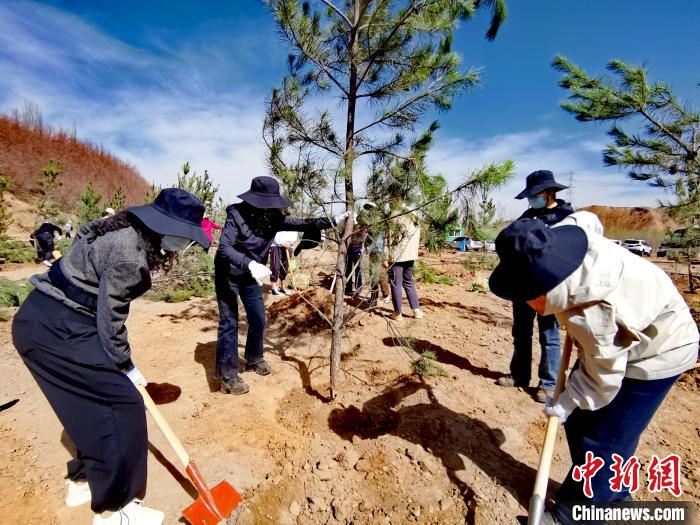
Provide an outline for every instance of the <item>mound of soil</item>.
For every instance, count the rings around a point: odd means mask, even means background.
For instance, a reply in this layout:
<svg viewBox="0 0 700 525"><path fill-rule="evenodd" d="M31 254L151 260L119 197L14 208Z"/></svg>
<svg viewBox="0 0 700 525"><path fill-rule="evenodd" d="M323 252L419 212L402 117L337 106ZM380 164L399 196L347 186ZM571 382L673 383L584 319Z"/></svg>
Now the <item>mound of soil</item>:
<svg viewBox="0 0 700 525"><path fill-rule="evenodd" d="M296 335L311 330L315 331L330 329L329 323L323 318L332 319L334 296L329 290L319 287L315 287L279 300L270 306L267 310L268 318L271 324L291 335Z"/></svg>
<svg viewBox="0 0 700 525"><path fill-rule="evenodd" d="M582 208L582 210L591 212L598 216L606 231L610 229L617 230L637 230L665 232L668 229L674 229L679 226L667 215L665 208L631 207L619 207L599 206L596 205Z"/></svg>

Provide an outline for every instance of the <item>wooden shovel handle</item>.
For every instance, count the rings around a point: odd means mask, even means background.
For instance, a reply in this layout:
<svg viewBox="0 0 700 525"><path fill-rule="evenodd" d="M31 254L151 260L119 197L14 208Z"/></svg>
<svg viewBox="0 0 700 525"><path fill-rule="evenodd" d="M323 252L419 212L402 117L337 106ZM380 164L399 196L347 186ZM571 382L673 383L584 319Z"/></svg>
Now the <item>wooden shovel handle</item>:
<svg viewBox="0 0 700 525"><path fill-rule="evenodd" d="M555 416L549 416L547 423L546 432L531 500L528 523L530 525L538 525L542 516L548 483L556 436L559 424L559 418ZM566 337L556 384L553 396L553 403L555 403L559 395L564 388L566 379L566 374L568 370L573 346L573 340L567 333Z"/></svg>
<svg viewBox="0 0 700 525"><path fill-rule="evenodd" d="M188 454L157 407L155 403L147 391L144 386L138 385L137 388L144 400L145 406L175 452L185 469L190 465L190 458Z"/></svg>

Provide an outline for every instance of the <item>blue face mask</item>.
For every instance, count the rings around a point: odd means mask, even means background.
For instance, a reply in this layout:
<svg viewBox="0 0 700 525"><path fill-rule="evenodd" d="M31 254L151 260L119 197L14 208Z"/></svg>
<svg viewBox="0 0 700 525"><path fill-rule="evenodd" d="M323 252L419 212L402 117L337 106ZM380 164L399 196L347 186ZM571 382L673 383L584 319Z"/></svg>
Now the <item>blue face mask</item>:
<svg viewBox="0 0 700 525"><path fill-rule="evenodd" d="M537 209L541 209L546 207L547 203L546 199L540 195L536 195L531 197L528 197L528 201L530 208Z"/></svg>
<svg viewBox="0 0 700 525"><path fill-rule="evenodd" d="M192 241L186 238L176 236L164 235L161 241L161 248L165 251L169 251L174 252L183 250L189 246Z"/></svg>

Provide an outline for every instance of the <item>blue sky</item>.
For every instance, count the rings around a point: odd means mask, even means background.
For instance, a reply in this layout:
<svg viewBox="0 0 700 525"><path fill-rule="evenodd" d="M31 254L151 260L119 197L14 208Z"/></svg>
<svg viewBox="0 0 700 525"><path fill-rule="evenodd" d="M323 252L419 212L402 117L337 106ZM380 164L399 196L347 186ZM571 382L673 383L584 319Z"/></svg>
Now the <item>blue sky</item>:
<svg viewBox="0 0 700 525"><path fill-rule="evenodd" d="M287 50L263 4L257 0L202 1L62 0L39 2L4 0L0 7L0 112L22 107L24 99L38 103L50 124L77 129L78 135L100 143L135 166L149 181L172 183L179 166L188 159L197 171L207 169L220 184L223 196L232 202L254 176L266 173L261 132L264 98L283 75ZM627 180L623 172L602 166L601 149L607 143L606 126L579 123L558 107L566 93L557 86L558 74L549 67L552 57L560 52L591 72L601 72L612 57L649 67L652 76L669 82L681 98L699 101L700 61L693 58L700 21L700 4L694 1L570 0L507 1L509 17L494 43L483 38L487 23L485 15L463 25L456 34L454 47L462 56L465 67L483 67L482 86L458 99L450 112L427 116L426 121L436 118L443 124L429 158L431 170L445 174L453 186L472 170L488 162L512 158L518 166L517 179L495 194L503 216L514 217L525 204L512 198L521 188L525 175L536 169L552 169L564 184L573 179L573 204L652 205L666 196L658 190Z"/></svg>

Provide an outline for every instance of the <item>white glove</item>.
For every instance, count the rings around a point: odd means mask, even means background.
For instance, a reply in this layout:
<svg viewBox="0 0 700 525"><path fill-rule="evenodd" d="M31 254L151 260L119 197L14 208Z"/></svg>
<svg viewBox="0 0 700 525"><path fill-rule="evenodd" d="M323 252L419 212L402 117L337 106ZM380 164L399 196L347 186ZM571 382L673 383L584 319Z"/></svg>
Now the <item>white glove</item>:
<svg viewBox="0 0 700 525"><path fill-rule="evenodd" d="M339 225L343 225L350 215L351 214L347 211L335 216L333 220L334 225L338 226Z"/></svg>
<svg viewBox="0 0 700 525"><path fill-rule="evenodd" d="M264 280L270 277L271 273L270 269L266 266L255 261L251 261L248 266L249 271L258 284L262 287Z"/></svg>
<svg viewBox="0 0 700 525"><path fill-rule="evenodd" d="M125 372L127 376L135 386L146 386L147 382L145 378L141 373L139 369L134 365L132 368Z"/></svg>
<svg viewBox="0 0 700 525"><path fill-rule="evenodd" d="M560 422L560 423L564 423L567 419L571 412L558 403L557 403L552 406L545 407L544 412L548 417L558 417Z"/></svg>

